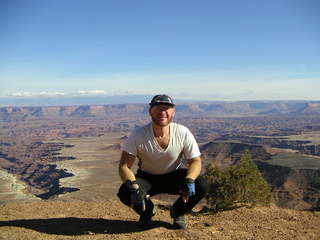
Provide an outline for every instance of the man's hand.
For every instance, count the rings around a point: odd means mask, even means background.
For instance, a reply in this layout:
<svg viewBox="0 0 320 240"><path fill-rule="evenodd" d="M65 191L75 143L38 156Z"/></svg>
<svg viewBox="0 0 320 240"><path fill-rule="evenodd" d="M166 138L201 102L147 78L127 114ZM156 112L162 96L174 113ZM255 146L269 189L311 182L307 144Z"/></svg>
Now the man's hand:
<svg viewBox="0 0 320 240"><path fill-rule="evenodd" d="M183 184L180 192L184 203L188 203L187 202L189 198L190 197L196 194L195 189L195 184L193 179L189 178L187 178L184 182Z"/></svg>
<svg viewBox="0 0 320 240"><path fill-rule="evenodd" d="M142 210L145 211L145 199L146 195L144 191L141 189L140 188L138 184L134 181L127 180L125 183L125 184L128 189L130 193L130 203L131 207L138 206L142 206Z"/></svg>

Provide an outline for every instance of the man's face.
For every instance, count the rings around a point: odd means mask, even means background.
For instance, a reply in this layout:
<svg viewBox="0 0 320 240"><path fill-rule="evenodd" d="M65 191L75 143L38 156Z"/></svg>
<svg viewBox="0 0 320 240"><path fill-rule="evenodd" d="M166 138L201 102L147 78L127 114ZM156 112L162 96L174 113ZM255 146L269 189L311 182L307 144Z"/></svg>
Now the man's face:
<svg viewBox="0 0 320 240"><path fill-rule="evenodd" d="M173 106L166 104L158 104L160 105L156 105L152 106L149 110L149 113L154 124L158 125L159 126L167 126L172 120L175 114L175 109Z"/></svg>

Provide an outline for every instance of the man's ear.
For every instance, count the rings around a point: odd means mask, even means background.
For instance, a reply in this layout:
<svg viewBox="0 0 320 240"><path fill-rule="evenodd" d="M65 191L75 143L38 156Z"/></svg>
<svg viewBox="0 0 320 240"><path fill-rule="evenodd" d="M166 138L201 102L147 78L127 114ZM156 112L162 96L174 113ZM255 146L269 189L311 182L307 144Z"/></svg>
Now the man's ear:
<svg viewBox="0 0 320 240"><path fill-rule="evenodd" d="M175 116L176 112L176 108L174 106L173 111L173 118Z"/></svg>

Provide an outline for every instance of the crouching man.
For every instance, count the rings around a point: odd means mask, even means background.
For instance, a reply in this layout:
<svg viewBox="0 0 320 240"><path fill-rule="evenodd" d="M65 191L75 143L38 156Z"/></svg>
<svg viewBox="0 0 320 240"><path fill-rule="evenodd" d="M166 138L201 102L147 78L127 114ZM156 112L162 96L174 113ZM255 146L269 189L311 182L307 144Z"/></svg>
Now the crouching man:
<svg viewBox="0 0 320 240"><path fill-rule="evenodd" d="M198 145L193 135L185 126L172 122L175 115L175 105L170 97L166 95L155 95L149 104L149 114L151 118L150 123L133 131L122 147L122 153L119 168L119 174L123 182L119 190L118 195L122 203L134 209L140 216L139 221L139 225L143 227L148 226L152 223L152 218L156 213L156 208L150 198L155 195L163 193L180 195L171 208L170 214L173 219L173 227L177 229L185 229L187 226L185 215L205 196L207 189L207 185L205 180L200 174L202 164ZM137 173L135 175L131 169L136 157L139 160ZM188 169L181 168L183 158L188 160Z"/></svg>

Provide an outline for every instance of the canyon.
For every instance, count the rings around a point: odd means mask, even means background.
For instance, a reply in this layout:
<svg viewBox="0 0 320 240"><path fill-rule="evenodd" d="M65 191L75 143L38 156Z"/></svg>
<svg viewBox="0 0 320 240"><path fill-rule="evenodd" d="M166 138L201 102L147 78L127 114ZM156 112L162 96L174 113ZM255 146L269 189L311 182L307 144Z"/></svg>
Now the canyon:
<svg viewBox="0 0 320 240"><path fill-rule="evenodd" d="M117 172L117 166L120 156L120 145L131 130L148 122L148 104L116 104L112 105L54 106L32 107L0 107L0 166L2 170L14 177L25 187L24 192L28 200L31 194L36 199L103 199L114 198L120 182ZM195 103L178 105L175 121L185 125L193 132L199 144L203 155L204 165L212 164L224 167L234 164L238 161L245 150L249 149L255 162L272 189L274 198L278 206L306 210L318 210L320 206L320 103L316 102L272 101L266 102ZM3 195L0 190L0 202L9 201Z"/></svg>

